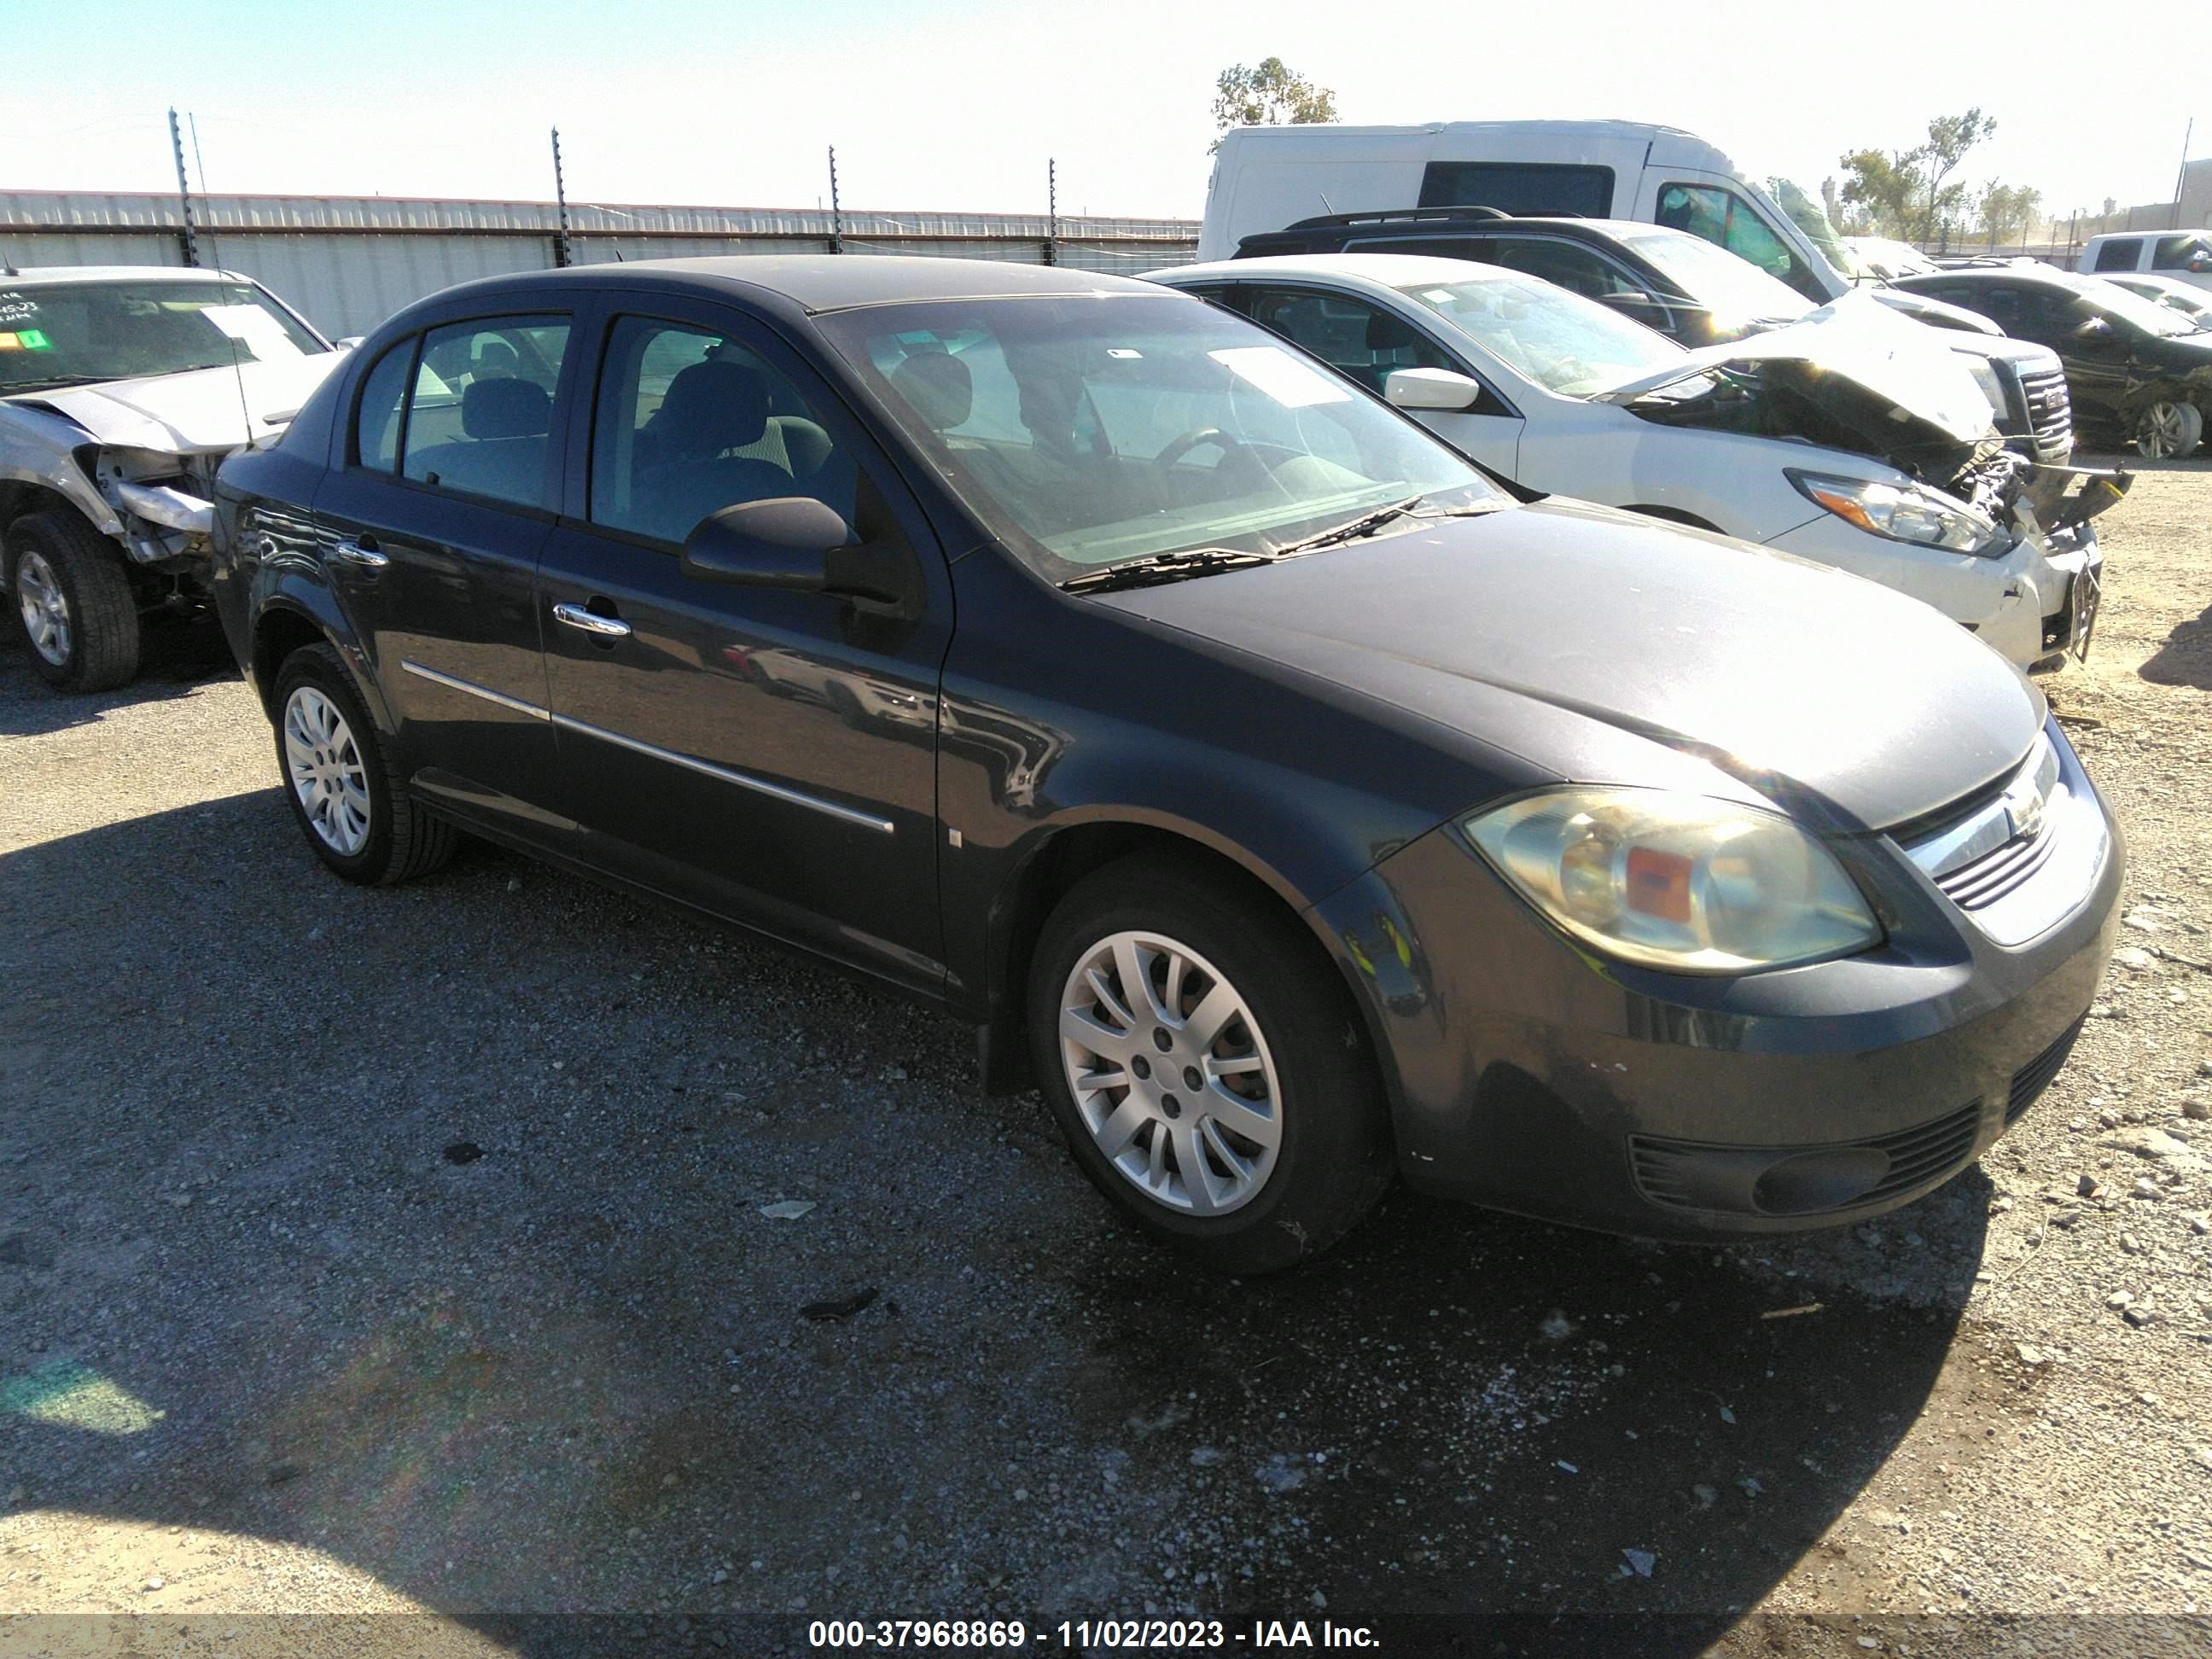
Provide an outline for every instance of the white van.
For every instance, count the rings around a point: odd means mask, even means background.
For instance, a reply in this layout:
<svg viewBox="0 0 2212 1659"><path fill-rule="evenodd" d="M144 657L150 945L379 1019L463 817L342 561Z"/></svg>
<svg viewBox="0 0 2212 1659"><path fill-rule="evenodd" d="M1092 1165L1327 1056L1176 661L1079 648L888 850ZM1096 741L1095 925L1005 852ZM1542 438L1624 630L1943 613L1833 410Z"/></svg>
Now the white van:
<svg viewBox="0 0 2212 1659"><path fill-rule="evenodd" d="M1693 134L1666 126L1615 120L1437 123L1401 127L1309 125L1234 128L1223 137L1211 184L1197 256L1201 262L1234 258L1242 238L1319 215L1423 207L1487 206L1511 215L1569 215L1668 225L1698 234L1748 259L1817 303L1837 298L1850 288L1847 259L1817 199L1791 200L1788 212L1765 190L1743 178L1728 156Z"/></svg>
<svg viewBox="0 0 2212 1659"><path fill-rule="evenodd" d="M2212 230L2198 229L2157 234L2106 234L2089 238L2077 259L2077 272L2102 276L2139 273L2157 275L2212 291Z"/></svg>

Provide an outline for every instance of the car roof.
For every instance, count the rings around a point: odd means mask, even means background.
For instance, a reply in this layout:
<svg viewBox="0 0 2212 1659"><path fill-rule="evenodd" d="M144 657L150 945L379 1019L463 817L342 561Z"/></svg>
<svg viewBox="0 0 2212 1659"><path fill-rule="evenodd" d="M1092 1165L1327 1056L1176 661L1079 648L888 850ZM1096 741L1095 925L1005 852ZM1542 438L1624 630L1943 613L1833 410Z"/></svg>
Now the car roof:
<svg viewBox="0 0 2212 1659"><path fill-rule="evenodd" d="M1917 273L1896 280L1899 285L1912 283L1932 284L1965 281L2014 284L2039 283L2080 292L2084 286L2081 275L2045 267L2009 264L1997 265L1948 266L1939 272Z"/></svg>
<svg viewBox="0 0 2212 1659"><path fill-rule="evenodd" d="M253 281L241 273L219 269L145 265L21 266L0 278L12 289L58 283L175 282Z"/></svg>
<svg viewBox="0 0 2212 1659"><path fill-rule="evenodd" d="M1495 265L1437 256L1392 253L1344 253L1334 254L1265 256L1170 268L1151 274L1149 280L1164 282L1184 276L1203 280L1258 280L1269 275L1322 276L1355 279L1392 289L1423 283L1458 282L1505 278L1518 275Z"/></svg>
<svg viewBox="0 0 2212 1659"><path fill-rule="evenodd" d="M1158 287L1129 277L1048 266L951 258L821 254L736 256L605 263L501 275L448 289L439 298L475 291L524 294L536 286L686 289L706 294L774 295L811 314L884 304L936 300L1122 294L1158 295Z"/></svg>

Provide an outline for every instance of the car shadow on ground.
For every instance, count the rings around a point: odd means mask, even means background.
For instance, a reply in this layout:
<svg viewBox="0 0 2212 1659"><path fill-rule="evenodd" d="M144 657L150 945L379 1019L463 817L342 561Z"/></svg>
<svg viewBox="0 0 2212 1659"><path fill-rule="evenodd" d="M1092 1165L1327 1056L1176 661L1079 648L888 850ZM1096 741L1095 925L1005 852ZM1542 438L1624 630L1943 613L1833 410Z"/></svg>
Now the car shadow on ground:
<svg viewBox="0 0 2212 1659"><path fill-rule="evenodd" d="M192 687L213 679L239 678L239 670L218 626L210 619L149 623L143 635L143 659L140 673L131 684L106 692L85 695L58 694L41 684L33 667L30 653L11 617L0 616L0 738L39 735L96 722L114 708L186 696Z"/></svg>
<svg viewBox="0 0 2212 1659"><path fill-rule="evenodd" d="M1750 1247L1665 1249L1467 1210L1401 1192L1332 1256L1265 1282L1208 1278L1132 1235L1085 1188L1034 1102L979 1097L965 1029L820 970L482 847L413 889L344 889L312 866L273 788L35 846L0 859L1 1079L16 1109L0 1125L0 1485L18 1507L128 1518L313 1547L422 1603L512 1634L511 1612L656 1610L1102 1616L1184 1607L1212 1617L1431 1614L1662 1616L1638 1651L1699 1652L1793 1570L1891 1454L1965 1344L1956 1310L1979 1262L1987 1184L1973 1171L1915 1210L1961 1297L1935 1310L1795 1287ZM801 1221L763 1220L762 1203L798 1191L819 1202ZM862 1289L865 1303L823 1316L816 1297Z"/></svg>
<svg viewBox="0 0 2212 1659"><path fill-rule="evenodd" d="M2176 625L2159 650L2137 670L2140 678L2154 684L2191 686L2202 690L2212 690L2212 605Z"/></svg>

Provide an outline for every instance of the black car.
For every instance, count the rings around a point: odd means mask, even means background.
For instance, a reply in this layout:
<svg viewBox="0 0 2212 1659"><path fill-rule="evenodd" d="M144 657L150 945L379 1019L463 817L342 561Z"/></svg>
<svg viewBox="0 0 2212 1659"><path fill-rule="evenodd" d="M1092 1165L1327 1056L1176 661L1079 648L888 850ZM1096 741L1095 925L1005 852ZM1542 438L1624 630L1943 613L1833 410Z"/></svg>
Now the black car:
<svg viewBox="0 0 2212 1659"><path fill-rule="evenodd" d="M562 270L470 284L410 307L372 337L270 446L237 456L221 474L220 614L273 723L289 800L317 857L354 882L422 875L468 830L830 957L973 1021L990 1086L1037 1083L1091 1179L1144 1225L1220 1268L1260 1271L1317 1252L1362 1215L1391 1177L1540 1216L1639 1233L1698 1237L1850 1220L1929 1190L1999 1134L2060 1064L2105 967L2122 872L2118 833L2035 690L1937 611L1842 574L1581 503L1520 501L1407 420L1239 317L1134 280L964 260L761 258Z"/></svg>
<svg viewBox="0 0 2212 1659"><path fill-rule="evenodd" d="M2132 442L2147 459L2185 457L2199 446L2207 411L2212 411L2212 334L2197 329L2187 318L2108 282L2006 263L1899 279L1899 288L1980 312L2016 337L2048 346L2063 363L2077 424L2093 440L2112 447Z"/></svg>
<svg viewBox="0 0 2212 1659"><path fill-rule="evenodd" d="M1474 260L1523 272L1612 307L1692 349L1724 342L1800 319L1815 303L1753 263L1688 230L1632 221L1512 216L1486 207L1323 215L1242 240L1236 258L1314 253L1403 253ZM2072 428L2063 370L2040 346L2009 339L1980 314L1886 285L1869 291L1877 301L1947 333L1944 343L1969 361L1991 404L1996 425L2011 447L2034 461L2064 465L2071 457Z"/></svg>

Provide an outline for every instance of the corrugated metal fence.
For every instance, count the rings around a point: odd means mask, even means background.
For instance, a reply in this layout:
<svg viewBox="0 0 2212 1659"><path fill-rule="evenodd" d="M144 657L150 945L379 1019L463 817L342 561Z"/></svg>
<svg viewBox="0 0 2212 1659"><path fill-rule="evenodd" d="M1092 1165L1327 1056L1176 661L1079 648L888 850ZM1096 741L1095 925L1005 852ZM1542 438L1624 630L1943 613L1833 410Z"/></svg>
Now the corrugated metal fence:
<svg viewBox="0 0 2212 1659"><path fill-rule="evenodd" d="M262 282L333 337L363 333L403 305L462 280L555 264L559 226L554 204L540 202L252 196L194 198L200 264L241 271ZM1055 227L1044 215L845 212L842 243L848 254L917 254L1000 259L1132 275L1195 258L1196 221L1062 217ZM0 191L0 258L19 264L184 264L184 217L174 195ZM829 251L836 228L828 210L570 204L568 210L574 262Z"/></svg>

